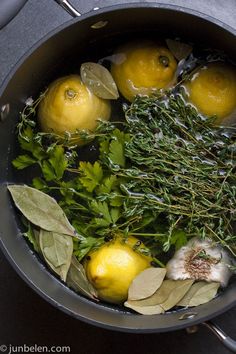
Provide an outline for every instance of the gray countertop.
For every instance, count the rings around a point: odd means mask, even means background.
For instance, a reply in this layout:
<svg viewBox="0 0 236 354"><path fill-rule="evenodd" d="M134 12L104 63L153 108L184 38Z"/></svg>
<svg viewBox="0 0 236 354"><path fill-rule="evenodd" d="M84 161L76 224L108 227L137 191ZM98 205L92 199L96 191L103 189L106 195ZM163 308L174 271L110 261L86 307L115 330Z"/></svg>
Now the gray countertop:
<svg viewBox="0 0 236 354"><path fill-rule="evenodd" d="M142 335L113 332L88 325L69 317L44 301L20 279L0 251L0 351L9 353L9 345L32 345L61 346L70 346L71 353L86 354L115 354L126 353L139 354L143 353L154 354L229 354L228 350L224 349L215 337L205 328L201 325L195 334L187 334L185 330L171 333ZM52 0L29 0L15 18L5 27L0 32L0 85L15 64L26 51L47 33L61 24L70 20L70 15L65 12ZM175 4L194 9L212 16L229 25L236 28L236 0L174 0L170 1L158 0L159 3ZM71 2L83 13L90 11L95 7L102 7L120 3L127 3L127 1L101 0L72 0ZM236 339L235 323L236 307L214 320L228 333ZM8 349L4 350L3 345L8 345ZM130 2L144 2L135 0Z"/></svg>

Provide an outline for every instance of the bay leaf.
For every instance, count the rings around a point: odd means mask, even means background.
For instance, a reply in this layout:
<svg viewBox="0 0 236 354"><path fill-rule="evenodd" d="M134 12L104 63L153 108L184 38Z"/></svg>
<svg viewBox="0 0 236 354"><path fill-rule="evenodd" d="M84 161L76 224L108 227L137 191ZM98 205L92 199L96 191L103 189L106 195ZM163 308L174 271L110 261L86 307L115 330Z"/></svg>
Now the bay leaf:
<svg viewBox="0 0 236 354"><path fill-rule="evenodd" d="M46 262L53 271L60 276L63 281L66 281L67 274L70 267L73 251L73 239L67 235L54 232L48 231L41 229L39 235L39 243L42 254Z"/></svg>
<svg viewBox="0 0 236 354"><path fill-rule="evenodd" d="M104 99L118 99L119 95L116 84L110 72L103 66L97 63L89 62L81 64L80 73L82 81L90 90L93 93L97 96Z"/></svg>
<svg viewBox="0 0 236 354"><path fill-rule="evenodd" d="M169 49L178 61L185 59L189 56L193 49L191 45L175 40L170 39L166 39L166 43Z"/></svg>
<svg viewBox="0 0 236 354"><path fill-rule="evenodd" d="M130 286L128 292L128 300L137 300L144 299L153 295L156 291L161 285L165 277L166 273L166 269L164 268L147 268L135 277Z"/></svg>
<svg viewBox="0 0 236 354"><path fill-rule="evenodd" d="M164 280L162 284L158 290L154 294L148 298L141 300L128 300L125 304L125 306L131 308L137 312L144 314L148 314L151 315L163 313L168 310L174 307L180 301L190 288L194 281L195 280Z"/></svg>
<svg viewBox="0 0 236 354"><path fill-rule="evenodd" d="M130 303L135 306L154 306L158 304L164 303L168 298L170 294L176 287L179 283L177 282L183 282L181 281L176 280L171 280L167 279L169 280L164 280L162 284L158 290L151 296L147 298L140 300L129 300L129 304Z"/></svg>
<svg viewBox="0 0 236 354"><path fill-rule="evenodd" d="M215 297L220 286L220 283L214 282L209 283L204 281L200 281L193 284L189 290L182 299L178 302L178 306L188 307L192 307L200 305L208 302L214 298Z"/></svg>
<svg viewBox="0 0 236 354"><path fill-rule="evenodd" d="M195 280L188 279L186 280L173 280L174 283L175 281L175 287L171 290L167 299L159 305L166 311L174 307L184 296L188 291L192 285L194 281Z"/></svg>
<svg viewBox="0 0 236 354"><path fill-rule="evenodd" d="M92 285L88 280L83 265L77 260L75 256L72 256L71 264L67 275L66 281L67 285L77 292L86 296L87 297L98 300L96 291Z"/></svg>
<svg viewBox="0 0 236 354"><path fill-rule="evenodd" d="M135 305L131 302L127 301L123 305L131 309L132 309L137 312L144 315L153 315L160 314L165 312L163 308L162 307L158 305L150 306L141 306Z"/></svg>
<svg viewBox="0 0 236 354"><path fill-rule="evenodd" d="M44 193L34 188L24 185L9 185L8 189L10 192L16 206L29 221L43 229L72 236L77 237L76 232L72 226L69 222L66 216L61 208L57 203L55 199Z"/></svg>

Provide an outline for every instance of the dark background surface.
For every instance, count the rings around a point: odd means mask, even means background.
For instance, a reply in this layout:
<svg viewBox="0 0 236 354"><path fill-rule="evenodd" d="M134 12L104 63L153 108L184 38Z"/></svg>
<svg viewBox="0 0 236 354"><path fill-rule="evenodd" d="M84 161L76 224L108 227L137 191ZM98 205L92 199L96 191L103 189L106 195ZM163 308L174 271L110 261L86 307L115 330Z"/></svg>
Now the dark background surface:
<svg viewBox="0 0 236 354"><path fill-rule="evenodd" d="M224 349L215 337L203 326L199 326L198 331L193 334L187 334L185 330L162 334L148 334L142 335L113 332L91 326L69 317L47 303L24 283L11 267L0 251L0 354L6 348L2 345L24 345L70 346L71 353L82 354L116 354L125 353L139 354L143 353L156 354L229 354L228 350ZM70 16L65 12L52 0L29 0L17 16L5 27L0 32L0 84L17 61L33 44L58 25L70 20ZM215 17L236 28L236 0L179 0L171 1L165 0L157 2L176 4L195 9ZM235 323L236 313L236 308L233 309L215 319L216 323L222 327L227 333L236 339ZM96 7L106 6L127 1L101 0L73 0L72 2L82 12L86 12ZM9 352L9 348L5 352Z"/></svg>

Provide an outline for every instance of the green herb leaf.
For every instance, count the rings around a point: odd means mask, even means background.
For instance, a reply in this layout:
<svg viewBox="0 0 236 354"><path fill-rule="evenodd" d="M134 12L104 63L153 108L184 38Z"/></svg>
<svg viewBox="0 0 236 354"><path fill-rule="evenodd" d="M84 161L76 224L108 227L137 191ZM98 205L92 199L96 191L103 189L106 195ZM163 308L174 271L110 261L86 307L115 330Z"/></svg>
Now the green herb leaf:
<svg viewBox="0 0 236 354"><path fill-rule="evenodd" d="M25 185L9 185L8 188L17 207L22 213L29 221L43 229L54 232L61 233L72 236L76 237L76 233L74 229L66 217L63 211L57 203L56 200L44 193L36 189L29 187Z"/></svg>
<svg viewBox="0 0 236 354"><path fill-rule="evenodd" d="M79 167L79 171L83 174L80 178L80 180L81 184L85 187L88 192L93 192L94 189L99 185L102 180L103 176L103 171L101 166L99 162L96 161L93 165L89 162L85 162L81 161Z"/></svg>
<svg viewBox="0 0 236 354"><path fill-rule="evenodd" d="M33 157L40 161L47 156L39 142L35 141L34 139L35 137L33 129L29 126L28 126L24 129L23 133L23 137L21 136L18 137L19 142L22 149L24 150L32 153Z"/></svg>
<svg viewBox="0 0 236 354"><path fill-rule="evenodd" d="M126 134L118 129L115 129L112 133L111 137L111 141L109 147L109 158L111 161L113 165L117 165L123 167L125 167L125 160L124 149L125 143L129 141L130 137L129 134Z"/></svg>
<svg viewBox="0 0 236 354"><path fill-rule="evenodd" d="M47 181L60 180L63 176L66 169L68 165L68 161L66 157L64 148L62 146L58 145L54 145L52 149L48 152L48 156L47 159L43 160L42 165L42 170L44 177Z"/></svg>
<svg viewBox="0 0 236 354"><path fill-rule="evenodd" d="M40 252L39 239L39 231L32 227L32 226L29 222L28 225L28 230L23 234L28 240L32 245L35 251L39 253Z"/></svg>
<svg viewBox="0 0 236 354"><path fill-rule="evenodd" d="M63 176L68 164L67 158L66 158L64 149L63 147L59 145L55 145L55 146L51 152L50 150L50 156L49 161L54 170L56 179L61 179Z"/></svg>
<svg viewBox="0 0 236 354"><path fill-rule="evenodd" d="M63 281L66 281L67 273L70 267L73 250L73 241L71 237L66 235L44 230L41 229L39 235L39 242L41 250L45 260L52 270L57 274L58 274Z"/></svg>
<svg viewBox="0 0 236 354"><path fill-rule="evenodd" d="M31 157L28 155L19 155L17 158L12 161L14 167L18 169L23 169L37 162L37 160L35 158Z"/></svg>
<svg viewBox="0 0 236 354"><path fill-rule="evenodd" d="M116 186L117 186L118 182L117 176L115 175L110 175L110 176L105 178L99 186L98 190L98 194L107 194L111 193L112 189L113 191Z"/></svg>
<svg viewBox="0 0 236 354"><path fill-rule="evenodd" d="M110 199L110 205L114 207L121 207L123 203L122 197L121 197L115 193L113 193Z"/></svg>
<svg viewBox="0 0 236 354"><path fill-rule="evenodd" d="M113 222L108 205L106 202L101 202L94 200L92 202L91 200L90 206L92 211L100 217L98 217L94 218L95 224L99 227L109 226Z"/></svg>
<svg viewBox="0 0 236 354"><path fill-rule="evenodd" d="M84 295L89 298L96 299L97 301L97 293L90 282L88 281L83 265L79 263L75 256L72 256L71 264L67 275L66 281L67 285L77 292Z"/></svg>
<svg viewBox="0 0 236 354"><path fill-rule="evenodd" d="M175 245L175 249L177 250L179 249L187 243L187 237L186 233L182 230L174 230L171 236L171 244Z"/></svg>
<svg viewBox="0 0 236 354"><path fill-rule="evenodd" d="M99 149L101 156L107 156L105 155L109 153L109 140L105 139L107 140L104 140L100 139L99 145Z"/></svg>
<svg viewBox="0 0 236 354"><path fill-rule="evenodd" d="M111 74L106 68L99 64L91 62L86 62L81 65L80 73L83 83L96 95L101 98L106 99L118 99L119 95L115 82Z"/></svg>
<svg viewBox="0 0 236 354"><path fill-rule="evenodd" d="M204 281L194 283L189 290L182 299L178 302L177 306L191 307L200 305L208 302L214 298L215 297L220 286L220 283L214 282L208 283Z"/></svg>
<svg viewBox="0 0 236 354"><path fill-rule="evenodd" d="M120 209L118 208L111 208L110 210L110 214L112 221L113 224L115 224L118 220L120 216Z"/></svg>
<svg viewBox="0 0 236 354"><path fill-rule="evenodd" d="M35 177L32 182L32 184L35 189L42 190L46 190L48 189L48 185L46 184L44 180L39 177Z"/></svg>
<svg viewBox="0 0 236 354"><path fill-rule="evenodd" d="M74 254L78 260L79 261L81 261L86 255L88 253L94 248L101 246L104 242L104 239L102 238L87 237L83 239L79 241L80 240L75 240L74 243Z"/></svg>
<svg viewBox="0 0 236 354"><path fill-rule="evenodd" d="M135 277L131 284L129 288L128 295L128 300L139 300L147 298L154 294L161 285L165 277L166 273L166 269L164 268L147 268L147 269L143 271Z"/></svg>
<svg viewBox="0 0 236 354"><path fill-rule="evenodd" d="M53 167L48 160L44 160L42 163L42 170L44 177L46 181L53 181L55 178L55 172L53 168Z"/></svg>

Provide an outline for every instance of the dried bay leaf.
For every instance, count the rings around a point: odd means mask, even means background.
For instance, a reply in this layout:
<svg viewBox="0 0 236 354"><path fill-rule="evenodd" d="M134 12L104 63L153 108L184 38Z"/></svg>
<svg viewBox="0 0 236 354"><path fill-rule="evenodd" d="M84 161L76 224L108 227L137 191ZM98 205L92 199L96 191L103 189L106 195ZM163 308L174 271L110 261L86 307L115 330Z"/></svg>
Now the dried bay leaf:
<svg viewBox="0 0 236 354"><path fill-rule="evenodd" d="M197 306L208 302L214 298L215 297L220 286L220 283L214 282L209 283L204 281L199 281L201 282L197 282L191 286L191 287L184 297L178 302L177 306L192 307Z"/></svg>
<svg viewBox="0 0 236 354"><path fill-rule="evenodd" d="M8 188L14 201L16 206L29 221L43 229L72 236L77 237L75 230L69 222L66 216L61 208L57 203L55 199L44 193L34 188L29 187L25 185L9 185Z"/></svg>
<svg viewBox="0 0 236 354"><path fill-rule="evenodd" d="M80 72L81 78L83 82L91 91L93 93L97 96L104 99L118 99L119 95L116 84L110 72L103 66L99 64L91 62L86 62L81 65Z"/></svg>
<svg viewBox="0 0 236 354"><path fill-rule="evenodd" d="M194 296L197 292L200 289L206 285L208 283L204 281L200 281L195 283L194 283L189 290L185 295L179 302L177 305L180 306L189 306L189 303Z"/></svg>
<svg viewBox="0 0 236 354"><path fill-rule="evenodd" d="M70 267L73 251L73 240L70 236L54 232L48 231L41 229L39 235L39 243L42 254L45 260L52 270L57 274L58 274L63 281L66 281L67 274Z"/></svg>
<svg viewBox="0 0 236 354"><path fill-rule="evenodd" d="M173 279L173 282L175 282L175 287L170 292L168 297L166 301L160 304L163 308L166 311L172 308L177 305L177 304L184 296L188 291L192 285L194 281L194 280L189 279L191 280L178 280L174 281Z"/></svg>
<svg viewBox="0 0 236 354"><path fill-rule="evenodd" d="M98 300L96 291L92 285L88 280L83 266L76 258L75 256L72 256L71 264L67 275L66 281L67 285L77 292L82 294L86 296L87 297Z"/></svg>
<svg viewBox="0 0 236 354"><path fill-rule="evenodd" d="M137 312L144 315L153 315L160 314L165 312L163 308L162 307L158 305L150 306L142 306L134 305L133 302L127 301L123 305L131 309L132 309Z"/></svg>
<svg viewBox="0 0 236 354"><path fill-rule="evenodd" d="M180 282L177 280L178 281L171 280L167 279L169 280L164 280L162 284L158 290L151 296L145 299L139 300L129 300L129 303L132 303L133 305L140 306L155 306L155 305L163 303L168 299L169 295L176 286L176 282Z"/></svg>
<svg viewBox="0 0 236 354"><path fill-rule="evenodd" d="M166 39L166 43L169 49L175 57L176 59L180 61L180 60L185 59L189 56L193 49L191 45L175 40L170 39Z"/></svg>
<svg viewBox="0 0 236 354"><path fill-rule="evenodd" d="M148 298L141 300L128 300L125 304L125 306L131 308L139 313L151 315L163 313L168 310L175 306L180 300L187 292L195 280L164 280L162 284L158 290L154 294Z"/></svg>
<svg viewBox="0 0 236 354"><path fill-rule="evenodd" d="M128 295L128 300L137 300L144 299L153 295L156 291L161 285L163 281L166 274L166 269L164 268L148 268L143 271L134 279L129 288Z"/></svg>

